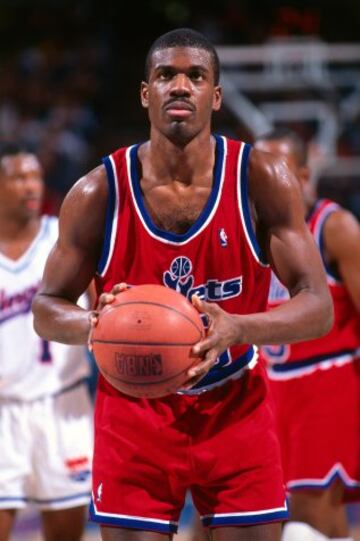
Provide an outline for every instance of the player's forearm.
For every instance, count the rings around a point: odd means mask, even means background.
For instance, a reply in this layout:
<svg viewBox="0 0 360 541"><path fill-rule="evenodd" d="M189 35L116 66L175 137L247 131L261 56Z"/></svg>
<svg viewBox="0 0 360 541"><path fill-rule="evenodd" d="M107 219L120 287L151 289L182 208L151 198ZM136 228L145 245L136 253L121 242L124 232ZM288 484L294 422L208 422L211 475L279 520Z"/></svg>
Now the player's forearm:
<svg viewBox="0 0 360 541"><path fill-rule="evenodd" d="M271 344L283 344L297 342L316 338L327 334L330 330L333 323L333 307L331 298L329 294L325 293L319 296L307 291L301 291L289 301L274 309L264 313L252 314L248 316L239 316L239 321L240 333L243 332L243 337L242 341L246 343L254 343L258 345Z"/></svg>
<svg viewBox="0 0 360 541"><path fill-rule="evenodd" d="M43 294L37 294L33 301L32 308L34 315L34 329L41 337L47 340L59 342L71 345L77 345L86 344L90 329L90 317L93 312L82 308L60 297L55 297Z"/></svg>

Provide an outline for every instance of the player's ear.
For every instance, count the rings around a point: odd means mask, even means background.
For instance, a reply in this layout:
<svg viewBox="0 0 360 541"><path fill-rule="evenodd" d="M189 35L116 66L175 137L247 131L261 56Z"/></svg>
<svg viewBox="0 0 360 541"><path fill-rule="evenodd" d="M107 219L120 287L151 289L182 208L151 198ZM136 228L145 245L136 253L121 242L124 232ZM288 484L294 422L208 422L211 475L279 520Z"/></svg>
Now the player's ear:
<svg viewBox="0 0 360 541"><path fill-rule="evenodd" d="M141 85L140 93L141 97L141 103L144 108L148 108L148 83L142 80Z"/></svg>
<svg viewBox="0 0 360 541"><path fill-rule="evenodd" d="M222 89L220 85L214 87L213 104L213 111L217 111L220 109L222 102Z"/></svg>

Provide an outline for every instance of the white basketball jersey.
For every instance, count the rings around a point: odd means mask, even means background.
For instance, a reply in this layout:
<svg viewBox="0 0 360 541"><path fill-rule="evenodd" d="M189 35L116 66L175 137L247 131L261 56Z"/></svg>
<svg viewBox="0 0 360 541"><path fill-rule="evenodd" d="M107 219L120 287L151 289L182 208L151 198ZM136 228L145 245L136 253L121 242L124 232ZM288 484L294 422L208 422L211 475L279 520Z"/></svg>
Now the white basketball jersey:
<svg viewBox="0 0 360 541"><path fill-rule="evenodd" d="M24 254L16 261L8 258L0 253L0 398L10 398L25 401L56 393L89 375L89 367L85 346L69 346L44 340L37 335L33 328L33 316L31 310L32 300L39 286L47 257L58 236L58 219L53 217L43 216L40 230Z"/></svg>

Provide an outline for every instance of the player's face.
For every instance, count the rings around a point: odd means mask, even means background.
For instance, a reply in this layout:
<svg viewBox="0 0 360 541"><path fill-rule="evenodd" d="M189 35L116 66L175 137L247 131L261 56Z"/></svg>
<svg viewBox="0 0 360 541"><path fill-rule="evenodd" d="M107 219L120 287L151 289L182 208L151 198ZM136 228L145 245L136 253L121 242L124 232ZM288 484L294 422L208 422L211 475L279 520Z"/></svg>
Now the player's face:
<svg viewBox="0 0 360 541"><path fill-rule="evenodd" d="M0 207L1 211L5 211L14 217L23 218L30 218L39 214L41 207L43 192L43 183L42 170L39 162L34 155L25 153L20 153L16 155L4 156L1 161L0 172Z"/></svg>
<svg viewBox="0 0 360 541"><path fill-rule="evenodd" d="M152 130L156 130L175 143L180 144L186 144L203 130L210 130L212 112L218 110L221 105L221 88L215 85L212 61L210 53L206 50L189 47L174 47L155 51L152 57L151 67L148 83L143 82L141 88L141 98L143 107L148 109L149 116Z"/></svg>

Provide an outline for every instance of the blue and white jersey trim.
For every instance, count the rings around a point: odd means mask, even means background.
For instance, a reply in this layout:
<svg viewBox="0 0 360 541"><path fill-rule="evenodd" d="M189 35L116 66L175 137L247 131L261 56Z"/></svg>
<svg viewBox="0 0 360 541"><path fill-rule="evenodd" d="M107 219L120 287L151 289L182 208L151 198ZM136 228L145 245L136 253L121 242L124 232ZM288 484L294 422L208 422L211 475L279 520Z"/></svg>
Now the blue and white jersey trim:
<svg viewBox="0 0 360 541"><path fill-rule="evenodd" d="M283 507L269 509L253 512L230 513L222 514L215 514L200 516L204 527L227 526L236 526L258 524L276 521L282 521L288 519L289 515L287 504L285 500Z"/></svg>
<svg viewBox="0 0 360 541"><path fill-rule="evenodd" d="M353 479L349 476L344 468L341 463L336 463L326 476L320 479L309 478L307 479L301 479L289 481L287 484L287 488L290 490L313 488L323 489L328 488L337 478L341 481L347 489L360 489L360 482Z"/></svg>
<svg viewBox="0 0 360 541"><path fill-rule="evenodd" d="M254 258L261 266L266 267L270 266L266 262L256 238L253 226L249 204L248 187L248 162L251 146L244 143L241 147L238 158L238 204L242 223L246 238L249 246Z"/></svg>
<svg viewBox="0 0 360 541"><path fill-rule="evenodd" d="M103 249L98 266L98 271L99 275L104 276L106 273L113 254L117 229L119 201L119 194L116 167L111 155L102 159L106 170L108 183L108 200L106 212L105 231Z"/></svg>
<svg viewBox="0 0 360 541"><path fill-rule="evenodd" d="M225 366L219 366L215 365L202 380L189 390L183 391L178 391L178 394L195 395L210 390L223 384L231 380L234 380L242 377L247 370L252 369L256 366L258 358L258 348L255 346L250 346L248 350L242 356Z"/></svg>
<svg viewBox="0 0 360 541"><path fill-rule="evenodd" d="M94 502L94 497L93 495L89 511L91 520L105 525L114 526L133 529L155 531L165 533L177 533L178 523L173 521L168 521L160 519L144 517L102 512L98 511Z"/></svg>
<svg viewBox="0 0 360 541"><path fill-rule="evenodd" d="M156 227L150 217L143 202L140 185L140 181L138 173L138 168L137 157L138 145L129 148L126 153L127 167L131 193L138 216L145 229L150 236L166 244L177 245L184 245L197 236L203 231L210 222L218 207L221 197L224 181L227 151L227 143L224 137L215 135L216 146L214 180L212 192L203 210L198 218L185 234L180 234L164 231Z"/></svg>
<svg viewBox="0 0 360 541"><path fill-rule="evenodd" d="M353 362L354 359L360 355L360 348L340 351L335 354L326 354L312 357L305 360L286 363L275 363L268 368L268 375L271 380L287 380L312 374L313 373L318 370L326 370L335 367L340 367L349 363Z"/></svg>
<svg viewBox="0 0 360 541"><path fill-rule="evenodd" d="M320 251L325 269L326 270L327 278L329 284L338 284L343 283L332 272L326 260L324 246L323 231L324 225L329 216L334 212L338 211L340 207L335 202L324 207L317 218L314 230L314 235L315 241ZM321 204L321 200L320 200L318 204Z"/></svg>

